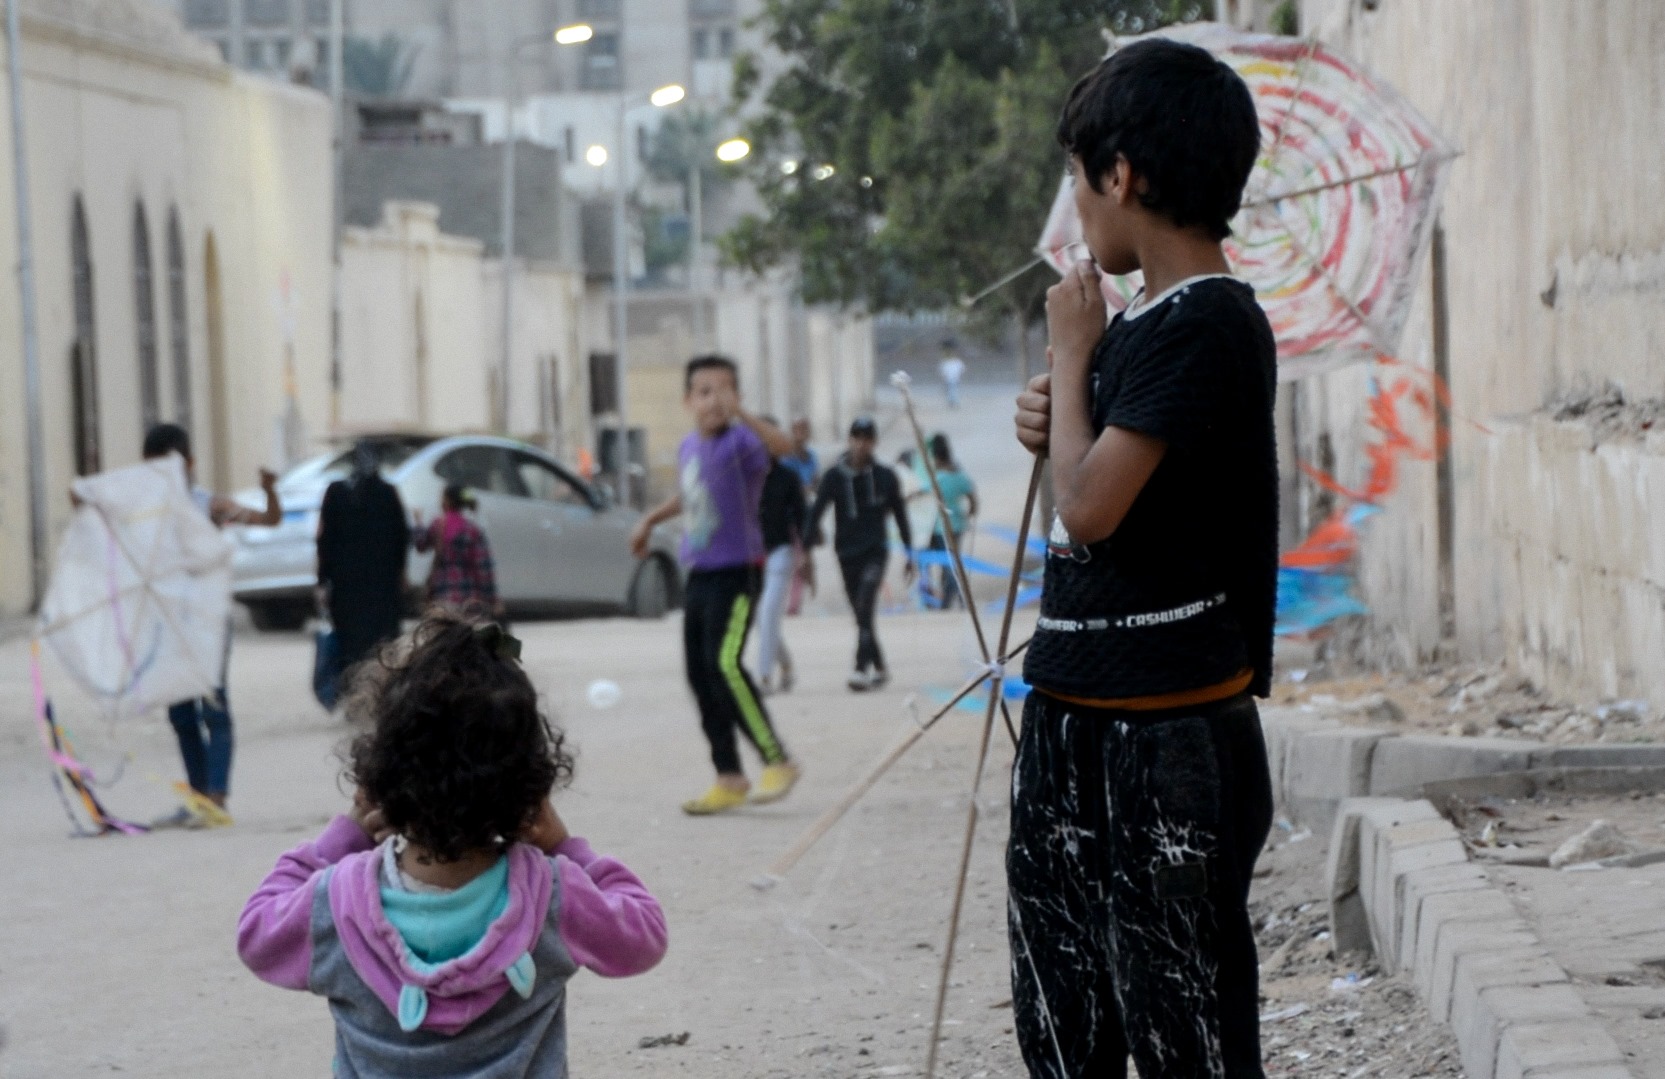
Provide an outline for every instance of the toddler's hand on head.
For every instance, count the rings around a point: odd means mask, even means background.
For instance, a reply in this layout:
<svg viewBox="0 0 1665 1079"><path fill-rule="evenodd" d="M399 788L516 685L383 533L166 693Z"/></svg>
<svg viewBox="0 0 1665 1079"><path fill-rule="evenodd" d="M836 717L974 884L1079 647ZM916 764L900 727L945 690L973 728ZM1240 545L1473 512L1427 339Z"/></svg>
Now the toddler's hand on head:
<svg viewBox="0 0 1665 1079"><path fill-rule="evenodd" d="M388 827L381 810L370 803L363 790L359 789L355 792L353 805L348 815L369 835L373 842L380 844L393 834L392 829Z"/></svg>
<svg viewBox="0 0 1665 1079"><path fill-rule="evenodd" d="M556 812L551 801L546 799L535 818L523 831L520 840L534 846L548 853L552 853L571 836L564 823Z"/></svg>

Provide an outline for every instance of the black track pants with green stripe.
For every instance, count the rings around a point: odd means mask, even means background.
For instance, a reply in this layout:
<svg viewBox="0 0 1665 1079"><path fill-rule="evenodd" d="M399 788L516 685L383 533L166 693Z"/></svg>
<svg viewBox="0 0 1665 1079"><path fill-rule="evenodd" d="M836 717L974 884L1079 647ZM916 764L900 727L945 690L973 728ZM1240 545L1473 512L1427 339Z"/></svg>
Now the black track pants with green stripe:
<svg viewBox="0 0 1665 1079"><path fill-rule="evenodd" d="M685 590L684 641L687 677L698 702L703 729L711 745L712 761L718 773L731 774L742 772L736 737L737 728L753 744L766 764L781 763L788 758L742 659L760 583L760 573L755 566L690 571Z"/></svg>

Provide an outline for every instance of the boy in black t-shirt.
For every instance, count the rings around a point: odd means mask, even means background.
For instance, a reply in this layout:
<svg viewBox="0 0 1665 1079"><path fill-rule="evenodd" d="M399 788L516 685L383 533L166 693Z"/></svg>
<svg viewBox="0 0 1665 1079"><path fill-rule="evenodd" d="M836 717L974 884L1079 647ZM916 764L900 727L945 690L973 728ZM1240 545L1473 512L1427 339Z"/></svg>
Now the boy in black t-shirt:
<svg viewBox="0 0 1665 1079"><path fill-rule="evenodd" d="M1254 103L1240 77L1201 48L1155 38L1120 49L1073 88L1059 124L1090 260L1081 262L1048 294L1049 366L1018 399L1017 435L1024 447L1051 457L1054 504L1039 624L1024 665L1031 685L1014 773L1007 869L1017 1033L1030 1073L1052 1079L1122 1076L1130 1053L1142 1076L1262 1078L1258 1039L1257 955L1246 903L1253 869L1271 820L1270 781L1254 696L1269 693L1276 566L1276 465L1272 419L1276 348L1250 287L1232 277L1221 247L1259 149ZM1099 275L1142 271L1147 290L1107 326Z"/></svg>

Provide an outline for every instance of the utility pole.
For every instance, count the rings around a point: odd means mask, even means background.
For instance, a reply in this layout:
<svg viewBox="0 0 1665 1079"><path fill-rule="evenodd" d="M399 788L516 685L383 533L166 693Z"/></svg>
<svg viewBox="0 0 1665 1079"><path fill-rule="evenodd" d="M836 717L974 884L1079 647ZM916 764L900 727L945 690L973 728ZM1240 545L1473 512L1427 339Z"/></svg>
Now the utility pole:
<svg viewBox="0 0 1665 1079"><path fill-rule="evenodd" d="M22 97L21 62L21 40L17 0L6 0L7 55L11 119L18 260L17 268L20 297L25 390L24 397L28 462L29 512L31 552L31 607L38 607L45 590L47 574L48 525L46 467L44 444L42 387L41 379L27 156Z"/></svg>
<svg viewBox="0 0 1665 1079"><path fill-rule="evenodd" d="M626 506L634 506L630 471L628 389L628 290L629 286L628 247L626 239L627 123L627 99L621 91L618 102L617 131L617 175L614 189L613 224L615 374L616 411L618 420L618 433L615 451L615 469L620 501Z"/></svg>
<svg viewBox="0 0 1665 1079"><path fill-rule="evenodd" d="M690 171L690 220L689 275L688 286L694 310L693 328L696 353L707 351L713 346L709 343L703 285L700 275L702 270L703 212L703 154L701 159L697 159Z"/></svg>
<svg viewBox="0 0 1665 1079"><path fill-rule="evenodd" d="M345 214L345 143L346 133L344 67L345 0L330 0L330 22L328 48L328 64L333 126L333 203L331 323L331 402L330 425L333 434L339 431L341 420L341 402L343 378L342 342L342 244Z"/></svg>
<svg viewBox="0 0 1665 1079"><path fill-rule="evenodd" d="M502 298L501 329L502 343L497 384L497 426L502 433L508 434L510 427L510 372L513 350L513 314L515 263L516 142L515 117L517 90L515 58L511 52L508 93L506 101L502 165L503 178L501 196Z"/></svg>

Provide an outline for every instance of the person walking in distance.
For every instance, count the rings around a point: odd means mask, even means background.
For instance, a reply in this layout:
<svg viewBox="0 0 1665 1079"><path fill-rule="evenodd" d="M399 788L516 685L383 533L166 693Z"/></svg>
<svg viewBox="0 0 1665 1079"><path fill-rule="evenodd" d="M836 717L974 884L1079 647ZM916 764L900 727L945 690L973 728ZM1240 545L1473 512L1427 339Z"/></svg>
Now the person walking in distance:
<svg viewBox="0 0 1665 1079"><path fill-rule="evenodd" d="M1272 821L1271 781L1255 697L1270 694L1277 562L1276 343L1251 286L1233 277L1222 247L1259 151L1260 131L1252 95L1239 75L1203 48L1151 38L1116 49L1071 90L1058 127L1090 260L1079 261L1046 296L1049 372L1032 379L1016 404L1017 441L1050 461L1055 513L1048 539L1038 626L1023 665L1030 686L1013 773L1007 868L1015 1030L1029 1073L1038 1079L1125 1076L1130 1054L1140 1075L1168 1079L1262 1079L1256 943L1247 904L1253 870ZM1108 324L1100 275L1142 271L1145 291Z"/></svg>
<svg viewBox="0 0 1665 1079"><path fill-rule="evenodd" d="M794 471L801 483L801 497L806 500L812 498L820 476L820 464L818 456L811 445L812 428L809 419L801 416L792 421L791 431L795 452L779 459ZM787 604L786 613L794 616L800 613L805 592L813 594L813 567L809 564L807 554L802 545L801 536Z"/></svg>
<svg viewBox="0 0 1665 1079"><path fill-rule="evenodd" d="M478 508L473 496L461 484L448 484L442 493L442 516L424 527L419 513L412 546L419 552L433 551L434 555L427 581L427 603L466 617L494 617L501 620L505 609L496 589L494 564L489 542L481 528L465 514Z"/></svg>
<svg viewBox="0 0 1665 1079"><path fill-rule="evenodd" d="M978 514L978 503L975 485L953 457L951 445L946 435L939 432L930 438L929 447L940 493L947 511L950 533L946 538L943 533L941 514L934 515L929 549L935 551L958 551L970 520ZM940 568L936 596L941 609L951 608L957 600L962 600L953 567L950 563Z"/></svg>
<svg viewBox="0 0 1665 1079"><path fill-rule="evenodd" d="M854 667L846 683L856 692L880 688L889 681L889 671L876 635L875 615L888 561L887 518L894 518L905 554L905 579L911 586L916 574L907 509L896 472L876 459L878 428L870 417L859 417L850 426L847 452L823 475L810 515L807 543L813 547L821 541L820 521L829 505L835 507L834 546L848 598L854 613L858 635Z"/></svg>
<svg viewBox="0 0 1665 1079"><path fill-rule="evenodd" d="M638 559L647 557L652 528L679 515L683 518L682 559L689 571L684 593L684 648L687 677L696 699L717 775L712 788L681 806L686 814L698 816L727 812L748 802L769 803L787 796L801 771L783 747L742 657L751 626L765 551L759 512L761 495L773 455L790 453L793 442L778 427L742 410L736 364L725 356L703 355L690 360L685 369L685 406L696 426L679 447L680 492L643 516L630 536L630 547ZM753 791L741 765L736 732L743 732L765 763L757 788Z"/></svg>
<svg viewBox="0 0 1665 1079"><path fill-rule="evenodd" d="M154 827L209 827L230 824L232 819L225 813L234 746L234 734L227 693L227 678L231 635L228 630L219 685L212 695L173 703L168 709L168 717L178 742L193 802L152 823ZM177 453L182 459L194 502L216 527L239 526L275 527L281 522L283 513L275 474L262 468L259 477L266 504L263 509L252 509L226 496L214 494L195 484L194 460L188 431L176 424L166 423L153 426L144 439L142 453L146 461Z"/></svg>
<svg viewBox="0 0 1665 1079"><path fill-rule="evenodd" d="M758 608L758 626L757 677L764 694L790 691L794 682L794 671L791 656L782 637L782 627L788 599L801 555L806 513L804 489L798 473L781 458L775 458L766 477L761 497L760 520L766 553L762 592ZM779 681L773 677L779 664Z"/></svg>
<svg viewBox="0 0 1665 1079"><path fill-rule="evenodd" d="M396 489L380 476L380 456L374 443L361 439L353 448L350 476L329 484L320 507L318 539L318 585L336 635L339 663L343 676L383 644L399 637L405 606L405 571L411 539L405 509Z"/></svg>
<svg viewBox="0 0 1665 1079"><path fill-rule="evenodd" d="M819 479L820 469L818 456L810 444L812 432L811 424L806 417L800 417L791 422L792 452L780 457L779 461L794 471L799 479L803 493L806 498L812 494Z"/></svg>
<svg viewBox="0 0 1665 1079"><path fill-rule="evenodd" d="M938 365L938 372L944 384L947 407L957 409L960 404L960 385L966 369L966 363L957 355L956 342L952 339L946 339L941 342L942 357Z"/></svg>

